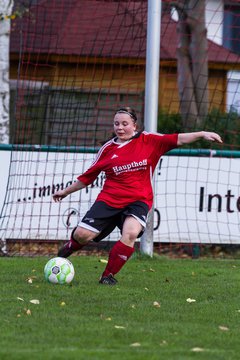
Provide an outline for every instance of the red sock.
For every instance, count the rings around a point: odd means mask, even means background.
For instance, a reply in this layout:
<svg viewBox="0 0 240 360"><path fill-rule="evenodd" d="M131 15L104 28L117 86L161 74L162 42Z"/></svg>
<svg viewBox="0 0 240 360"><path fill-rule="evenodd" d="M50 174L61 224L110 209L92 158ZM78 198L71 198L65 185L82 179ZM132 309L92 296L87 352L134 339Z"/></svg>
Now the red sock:
<svg viewBox="0 0 240 360"><path fill-rule="evenodd" d="M109 254L108 263L103 273L103 276L107 276L110 274L114 275L119 272L128 259L130 258L134 251L134 248L128 246L123 243L119 240L113 247L110 252Z"/></svg>

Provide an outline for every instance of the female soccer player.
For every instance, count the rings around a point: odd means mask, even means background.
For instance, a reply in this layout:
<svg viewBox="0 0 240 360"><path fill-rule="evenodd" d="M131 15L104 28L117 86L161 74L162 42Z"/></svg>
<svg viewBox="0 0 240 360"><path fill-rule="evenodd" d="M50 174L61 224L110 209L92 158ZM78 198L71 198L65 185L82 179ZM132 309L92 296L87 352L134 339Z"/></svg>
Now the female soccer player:
<svg viewBox="0 0 240 360"><path fill-rule="evenodd" d="M152 176L160 157L173 148L194 142L200 139L222 143L221 137L217 133L203 131L190 133L170 134L149 133L145 131L137 132L137 117L135 111L129 107L119 108L115 114L113 123L115 136L101 147L94 161L88 170L77 178L77 181L68 187L55 193L52 198L56 202L60 201L68 195L84 188L92 183L101 171L105 171L106 177L104 185L95 202L77 226L72 232L70 240L59 250L58 257L68 257L75 251L79 250L91 240L97 242L108 236L117 225L121 232L121 238L111 249L106 267L99 281L99 284L114 285L118 282L114 277L134 252L134 244L137 238L143 234L146 224L148 213L153 203Z"/></svg>

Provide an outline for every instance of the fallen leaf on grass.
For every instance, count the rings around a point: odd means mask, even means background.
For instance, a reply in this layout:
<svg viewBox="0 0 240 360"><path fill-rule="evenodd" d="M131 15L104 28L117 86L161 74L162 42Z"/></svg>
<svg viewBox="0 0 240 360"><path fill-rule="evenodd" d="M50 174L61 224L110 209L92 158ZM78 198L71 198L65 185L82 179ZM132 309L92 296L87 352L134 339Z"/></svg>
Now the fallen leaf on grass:
<svg viewBox="0 0 240 360"><path fill-rule="evenodd" d="M155 272L155 270L151 268L148 270L151 272Z"/></svg>
<svg viewBox="0 0 240 360"><path fill-rule="evenodd" d="M36 304L40 304L40 301L37 299L33 299L29 301L31 302L29 303Z"/></svg>
<svg viewBox="0 0 240 360"><path fill-rule="evenodd" d="M16 298L20 301L24 301L25 300L19 297Z"/></svg>
<svg viewBox="0 0 240 360"><path fill-rule="evenodd" d="M225 326L219 326L219 329L222 331L229 331L229 328Z"/></svg>
<svg viewBox="0 0 240 360"><path fill-rule="evenodd" d="M153 303L154 308L155 307L160 308L161 306L159 302L155 301Z"/></svg>
<svg viewBox="0 0 240 360"><path fill-rule="evenodd" d="M106 317L102 314L100 314L100 318L107 321L111 321L113 319L110 317Z"/></svg>
<svg viewBox="0 0 240 360"><path fill-rule="evenodd" d="M206 351L202 348L198 347L195 347L191 349L191 351L196 352L201 352Z"/></svg>
<svg viewBox="0 0 240 360"><path fill-rule="evenodd" d="M34 280L38 277L34 276L30 276L32 277L29 277L25 280L29 283L32 284L33 283L33 279Z"/></svg>
<svg viewBox="0 0 240 360"><path fill-rule="evenodd" d="M125 329L127 327L115 325L114 327L117 329Z"/></svg>
<svg viewBox="0 0 240 360"><path fill-rule="evenodd" d="M131 347L137 347L141 346L141 344L137 342L135 343L130 344Z"/></svg>
<svg viewBox="0 0 240 360"><path fill-rule="evenodd" d="M166 340L162 340L160 343L161 346L166 345L168 344Z"/></svg>
<svg viewBox="0 0 240 360"><path fill-rule="evenodd" d="M28 316L32 314L30 309L24 309L26 313L27 316L28 314Z"/></svg>
<svg viewBox="0 0 240 360"><path fill-rule="evenodd" d="M61 306L65 306L67 304L65 302L61 302L60 305Z"/></svg>
<svg viewBox="0 0 240 360"><path fill-rule="evenodd" d="M145 286L144 290L148 291L150 290L146 287Z"/></svg>
<svg viewBox="0 0 240 360"><path fill-rule="evenodd" d="M99 262L104 263L108 263L108 261L104 259L100 259Z"/></svg>
<svg viewBox="0 0 240 360"><path fill-rule="evenodd" d="M197 301L194 299L188 298L185 300L189 303L192 303Z"/></svg>

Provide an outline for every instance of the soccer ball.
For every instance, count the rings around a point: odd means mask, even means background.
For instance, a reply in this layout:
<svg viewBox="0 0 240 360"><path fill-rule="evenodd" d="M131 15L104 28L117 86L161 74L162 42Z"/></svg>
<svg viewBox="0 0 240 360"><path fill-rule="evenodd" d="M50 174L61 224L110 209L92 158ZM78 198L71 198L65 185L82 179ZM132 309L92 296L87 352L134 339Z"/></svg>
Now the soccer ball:
<svg viewBox="0 0 240 360"><path fill-rule="evenodd" d="M67 259L60 257L56 257L54 258L49 260L45 266L44 271L44 275L46 280L51 283L56 284L64 284L69 283L73 280L75 272L72 263Z"/></svg>

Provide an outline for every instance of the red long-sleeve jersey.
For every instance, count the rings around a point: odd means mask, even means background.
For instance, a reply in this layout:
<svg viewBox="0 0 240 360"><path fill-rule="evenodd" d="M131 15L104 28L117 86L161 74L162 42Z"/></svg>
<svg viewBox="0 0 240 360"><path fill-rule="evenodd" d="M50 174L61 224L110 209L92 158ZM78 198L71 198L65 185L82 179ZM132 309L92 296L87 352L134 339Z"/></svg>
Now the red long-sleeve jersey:
<svg viewBox="0 0 240 360"><path fill-rule="evenodd" d="M77 178L87 186L93 182L101 171L105 172L106 178L103 188L95 201L103 201L110 206L117 208L122 208L135 201L141 201L147 204L151 208L153 201L152 176L159 159L162 155L172 149L177 147L178 134L171 134L165 135L154 133L150 133L143 131L139 137L134 138L127 142L120 144L113 139L109 141L101 147L94 161L89 169Z"/></svg>

